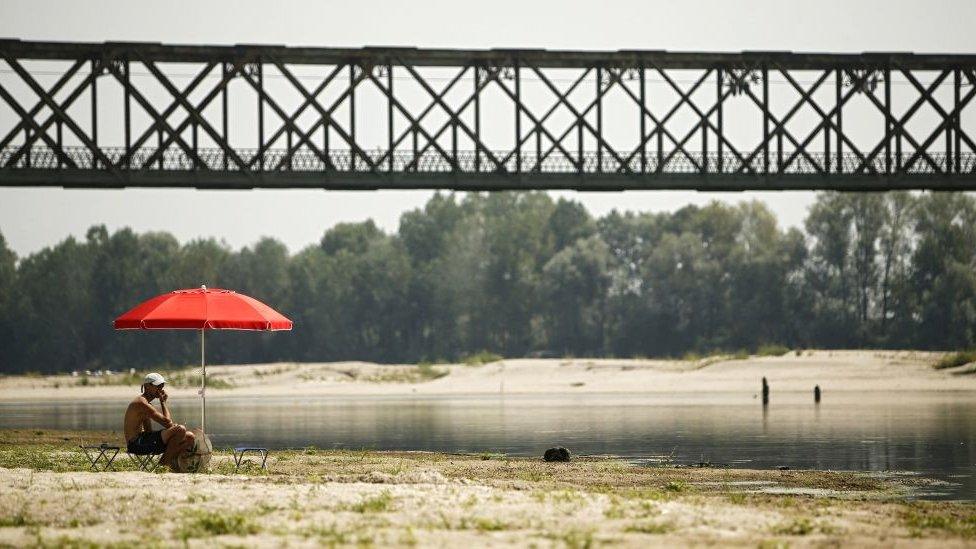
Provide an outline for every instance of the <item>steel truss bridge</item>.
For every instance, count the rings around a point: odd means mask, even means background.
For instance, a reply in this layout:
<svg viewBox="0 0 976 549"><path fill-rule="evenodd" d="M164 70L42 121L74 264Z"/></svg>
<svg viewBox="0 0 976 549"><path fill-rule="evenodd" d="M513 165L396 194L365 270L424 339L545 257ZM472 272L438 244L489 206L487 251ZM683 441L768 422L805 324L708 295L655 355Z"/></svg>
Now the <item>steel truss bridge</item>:
<svg viewBox="0 0 976 549"><path fill-rule="evenodd" d="M707 53L636 51L459 50L374 47L347 49L251 45L219 46L142 43L73 43L0 40L0 185L4 186L390 189L437 188L466 190L537 189L618 190L629 189L763 190L786 189L888 190L893 189L976 190L976 105L976 55L919 55L907 53L823 54L779 52Z"/></svg>

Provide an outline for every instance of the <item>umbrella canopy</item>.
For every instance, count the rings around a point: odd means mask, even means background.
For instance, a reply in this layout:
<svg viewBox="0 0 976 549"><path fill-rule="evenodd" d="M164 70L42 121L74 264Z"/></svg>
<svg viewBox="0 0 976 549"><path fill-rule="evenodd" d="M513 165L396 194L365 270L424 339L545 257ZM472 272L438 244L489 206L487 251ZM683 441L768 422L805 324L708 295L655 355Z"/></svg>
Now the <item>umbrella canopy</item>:
<svg viewBox="0 0 976 549"><path fill-rule="evenodd" d="M145 330L162 329L188 329L199 330L201 335L201 364L202 372L200 396L202 397L201 428L205 430L206 410L205 392L206 386L206 374L204 336L205 330L219 329L265 331L292 330L293 322L258 300L230 290L202 288L177 290L149 299L115 319L113 325L116 330L137 329Z"/></svg>
<svg viewBox="0 0 976 549"><path fill-rule="evenodd" d="M275 331L292 329L292 321L258 300L230 290L201 288L177 290L147 300L114 320L114 329L188 329L205 330L221 329Z"/></svg>

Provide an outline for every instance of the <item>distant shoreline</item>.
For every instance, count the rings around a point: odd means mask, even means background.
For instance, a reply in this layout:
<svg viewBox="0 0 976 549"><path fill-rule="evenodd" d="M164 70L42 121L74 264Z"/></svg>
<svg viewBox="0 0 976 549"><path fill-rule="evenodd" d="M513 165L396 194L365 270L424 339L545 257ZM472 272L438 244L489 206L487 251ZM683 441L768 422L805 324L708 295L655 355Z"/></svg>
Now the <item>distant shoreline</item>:
<svg viewBox="0 0 976 549"><path fill-rule="evenodd" d="M474 366L459 364L415 365L382 365L360 362L312 363L285 363L208 366L208 398L321 396L340 397L484 396L505 395L599 394L620 395L639 393L661 395L691 393L716 394L725 393L758 394L762 377L767 377L774 394L806 393L819 384L825 395L895 392L925 393L976 392L976 375L969 375L972 364L939 371L931 367L944 353L913 351L853 351L803 351L800 357L794 351L782 356L712 357L696 361L637 359L510 359ZM35 376L5 376L0 379L0 403L49 401L129 399L137 390L141 372L113 379L106 376L88 378L87 383L69 375ZM169 393L174 399L197 398L199 368L165 374L181 383L171 383Z"/></svg>

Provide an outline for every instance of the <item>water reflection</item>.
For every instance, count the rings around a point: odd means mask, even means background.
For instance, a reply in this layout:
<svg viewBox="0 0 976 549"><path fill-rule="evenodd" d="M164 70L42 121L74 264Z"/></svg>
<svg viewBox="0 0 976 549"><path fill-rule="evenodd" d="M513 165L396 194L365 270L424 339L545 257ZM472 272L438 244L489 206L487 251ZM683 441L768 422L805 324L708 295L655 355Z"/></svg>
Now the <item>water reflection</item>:
<svg viewBox="0 0 976 549"><path fill-rule="evenodd" d="M780 466L841 470L902 470L934 475L958 483L947 490L951 496L976 499L976 484L973 480L976 398L963 394L901 394L860 396L831 393L817 406L810 393L776 393L767 407L751 395L730 394L493 396L489 397L371 397L215 398L208 402L208 425L217 446L252 444L273 447L325 447L422 450L454 452L501 452L518 455L541 455L548 446L563 445L580 454L616 454L637 460L671 455L680 463L704 461L732 466L765 468ZM0 403L0 427L120 430L124 402ZM175 418L194 425L199 417L198 401L171 399Z"/></svg>

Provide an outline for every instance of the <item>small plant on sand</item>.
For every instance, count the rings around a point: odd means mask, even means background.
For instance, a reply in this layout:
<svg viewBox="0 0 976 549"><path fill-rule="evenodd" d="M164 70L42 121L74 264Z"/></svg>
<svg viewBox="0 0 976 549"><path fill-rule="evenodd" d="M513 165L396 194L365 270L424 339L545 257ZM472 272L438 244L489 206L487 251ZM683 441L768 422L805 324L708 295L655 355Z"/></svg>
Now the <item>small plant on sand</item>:
<svg viewBox="0 0 976 549"><path fill-rule="evenodd" d="M318 524L305 527L299 533L306 538L315 537L322 545L333 546L350 544L352 540L349 532L342 530L334 523L327 526Z"/></svg>
<svg viewBox="0 0 976 549"><path fill-rule="evenodd" d="M774 344L760 345L756 351L756 355L761 356L783 356L790 352L790 349L786 346Z"/></svg>
<svg viewBox="0 0 976 549"><path fill-rule="evenodd" d="M357 503L350 506L350 510L361 514L383 512L391 510L394 500L392 494L388 491L384 491L376 496L366 498Z"/></svg>
<svg viewBox="0 0 976 549"><path fill-rule="evenodd" d="M976 362L976 350L972 351L967 351L952 353L945 355L937 362L932 366L936 369L942 369L958 367L972 362Z"/></svg>
<svg viewBox="0 0 976 549"><path fill-rule="evenodd" d="M804 536L814 532L815 528L814 523L809 519L804 517L802 518L797 518L787 522L778 525L773 528L773 532L780 535L799 536Z"/></svg>
<svg viewBox="0 0 976 549"><path fill-rule="evenodd" d="M479 517L474 520L474 527L479 531L485 532L488 531L503 531L509 529L510 527L507 523L493 518Z"/></svg>
<svg viewBox="0 0 976 549"><path fill-rule="evenodd" d="M193 374L182 372L170 373L166 378L168 383L174 386L184 388L200 387L202 383L202 376L197 374ZM208 376L207 381L207 389L227 389L235 387L232 383L219 377Z"/></svg>
<svg viewBox="0 0 976 549"><path fill-rule="evenodd" d="M469 366L478 366L503 360L503 357L497 354L486 351L481 351L479 352L462 358L463 363Z"/></svg>
<svg viewBox="0 0 976 549"><path fill-rule="evenodd" d="M728 493L728 498L729 502L738 505L744 504L746 501L746 494L741 492L734 492L729 494Z"/></svg>
<svg viewBox="0 0 976 549"><path fill-rule="evenodd" d="M428 363L421 363L417 365L417 373L422 380L432 380L441 378L448 375L449 372L446 370L434 368L432 364Z"/></svg>
<svg viewBox="0 0 976 549"><path fill-rule="evenodd" d="M640 522L629 525L625 528L625 532L651 534L658 535L668 533L674 530L674 524L663 522Z"/></svg>
<svg viewBox="0 0 976 549"><path fill-rule="evenodd" d="M179 529L179 537L184 540L192 538L199 538L224 535L233 535L244 536L257 533L260 529L257 525L252 522L249 517L241 513L223 512L199 511L187 513L187 517Z"/></svg>
<svg viewBox="0 0 976 549"><path fill-rule="evenodd" d="M551 535L552 538L562 542L569 549L589 549L594 546L593 530L571 529L559 534Z"/></svg>
<svg viewBox="0 0 976 549"><path fill-rule="evenodd" d="M15 527L30 526L36 523L28 515L24 506L17 512L8 516L0 516L0 528L9 527Z"/></svg>
<svg viewBox="0 0 976 549"><path fill-rule="evenodd" d="M690 487L686 482L678 480L673 481L669 481L665 486L665 490L669 492L680 493L689 491Z"/></svg>

